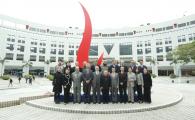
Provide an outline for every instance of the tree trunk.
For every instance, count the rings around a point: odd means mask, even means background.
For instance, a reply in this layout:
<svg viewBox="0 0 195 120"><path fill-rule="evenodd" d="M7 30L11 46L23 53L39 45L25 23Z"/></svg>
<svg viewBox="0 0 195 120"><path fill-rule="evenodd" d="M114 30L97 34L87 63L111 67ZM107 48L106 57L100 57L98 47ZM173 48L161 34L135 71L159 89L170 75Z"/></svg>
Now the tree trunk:
<svg viewBox="0 0 195 120"><path fill-rule="evenodd" d="M24 66L23 69L23 76L30 74L29 73L29 66Z"/></svg>
<svg viewBox="0 0 195 120"><path fill-rule="evenodd" d="M4 72L4 63L2 63L1 66L1 74L0 75L3 76Z"/></svg>
<svg viewBox="0 0 195 120"><path fill-rule="evenodd" d="M158 76L158 69L157 65L153 64L152 65L152 74L156 74L154 75Z"/></svg>

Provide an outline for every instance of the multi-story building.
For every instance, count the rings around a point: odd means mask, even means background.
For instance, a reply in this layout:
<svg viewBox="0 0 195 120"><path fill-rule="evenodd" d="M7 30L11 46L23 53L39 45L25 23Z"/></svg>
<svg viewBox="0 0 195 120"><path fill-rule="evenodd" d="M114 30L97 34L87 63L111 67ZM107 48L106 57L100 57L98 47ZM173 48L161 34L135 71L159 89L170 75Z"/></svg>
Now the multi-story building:
<svg viewBox="0 0 195 120"><path fill-rule="evenodd" d="M149 61L154 58L158 64L153 66L157 70L153 73L160 75L168 75L174 71L178 75L184 74L191 71L195 70L195 64L191 63L184 65L179 65L175 67L169 65L173 58L166 57L167 53L171 51L179 45L191 42L195 40L195 15L191 15L189 16L185 16L181 18L161 23L155 24L148 24L144 26L134 27L135 28L128 27L120 29L115 29L93 30L93 35L91 44L90 55L90 60L95 60L99 57L102 52L104 52L104 59L114 59L125 62L128 62L132 59L136 61L143 60L145 65L147 65L149 69L153 69ZM16 73L21 72L28 73L29 70L35 74L45 74L48 70L52 72L54 71L54 67L59 59L69 60L75 62L76 58L76 53L78 49L80 43L82 39L82 34L83 30L76 28L68 27L68 28L47 26L17 19L6 16L0 16L0 39L1 43L0 48L0 55L1 59L5 58L6 59L1 70L7 73ZM24 66L24 61L30 61L34 64L30 67ZM49 65L44 62L48 60L52 62Z"/></svg>

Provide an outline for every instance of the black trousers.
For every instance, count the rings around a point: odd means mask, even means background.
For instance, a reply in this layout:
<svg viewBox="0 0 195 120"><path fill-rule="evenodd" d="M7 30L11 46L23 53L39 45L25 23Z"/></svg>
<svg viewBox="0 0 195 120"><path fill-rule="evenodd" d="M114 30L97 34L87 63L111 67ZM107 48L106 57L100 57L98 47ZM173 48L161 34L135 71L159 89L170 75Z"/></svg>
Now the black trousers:
<svg viewBox="0 0 195 120"><path fill-rule="evenodd" d="M126 95L127 97L127 87L122 85L119 85L119 89L120 97L120 102L127 102Z"/></svg>
<svg viewBox="0 0 195 120"><path fill-rule="evenodd" d="M108 103L109 101L109 89L102 89L102 93L103 97L102 102L104 103Z"/></svg>
<svg viewBox="0 0 195 120"><path fill-rule="evenodd" d="M144 101L148 103L151 103L151 87L144 87Z"/></svg>
<svg viewBox="0 0 195 120"><path fill-rule="evenodd" d="M86 103L90 103L91 102L90 95L91 88L91 84L85 84L84 87L84 102Z"/></svg>
<svg viewBox="0 0 195 120"><path fill-rule="evenodd" d="M138 101L143 101L142 86L143 85L137 85L138 98Z"/></svg>
<svg viewBox="0 0 195 120"><path fill-rule="evenodd" d="M54 95L54 101L55 103L59 103L60 101L60 93L55 92Z"/></svg>
<svg viewBox="0 0 195 120"><path fill-rule="evenodd" d="M64 103L68 103L69 101L70 89L70 85L66 85L68 86L64 87Z"/></svg>

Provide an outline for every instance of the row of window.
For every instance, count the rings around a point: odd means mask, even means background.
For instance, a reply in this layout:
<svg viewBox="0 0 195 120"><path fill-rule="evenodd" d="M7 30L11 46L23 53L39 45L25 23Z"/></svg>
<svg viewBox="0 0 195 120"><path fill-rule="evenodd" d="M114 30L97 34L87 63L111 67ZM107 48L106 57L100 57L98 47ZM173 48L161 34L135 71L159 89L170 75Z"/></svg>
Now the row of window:
<svg viewBox="0 0 195 120"><path fill-rule="evenodd" d="M8 60L13 60L14 58L14 53L6 53L5 59ZM16 56L16 60L21 61L25 60L24 59L24 54L17 54ZM35 55L30 55L30 61L37 61L37 56ZM46 60L45 61L45 56L39 56L38 59L39 62L45 62ZM56 57L52 56L50 58L50 62L56 62ZM61 60L59 59L64 60L64 57L58 57L58 60Z"/></svg>
<svg viewBox="0 0 195 120"><path fill-rule="evenodd" d="M17 45L17 50L21 52L24 52L25 48L25 46L21 45ZM15 50L14 49L14 44L7 44L6 49L10 50L11 51Z"/></svg>
<svg viewBox="0 0 195 120"><path fill-rule="evenodd" d="M162 55L157 55L157 61L164 61L164 58L166 58L166 61L171 61L173 59L172 56L168 57L166 57ZM6 53L6 60L13 60L14 56L14 54L12 53ZM16 59L16 60L23 61L24 59L24 54L17 54ZM30 61L37 61L37 56L35 55L30 55ZM46 60L45 61L45 56L39 56L38 59L39 62L45 62ZM56 58L55 56L51 56L50 58L50 62L56 62ZM151 62L149 61L153 58L150 56L146 56L145 59L146 62ZM137 58L138 62L139 60L143 60L143 56L138 56ZM64 60L64 57L58 57L58 60Z"/></svg>

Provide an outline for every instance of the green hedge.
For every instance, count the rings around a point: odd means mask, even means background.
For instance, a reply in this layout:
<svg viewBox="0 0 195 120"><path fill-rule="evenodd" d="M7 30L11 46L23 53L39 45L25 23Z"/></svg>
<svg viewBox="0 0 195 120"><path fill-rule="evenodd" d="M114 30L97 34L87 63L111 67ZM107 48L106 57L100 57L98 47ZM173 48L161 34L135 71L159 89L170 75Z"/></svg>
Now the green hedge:
<svg viewBox="0 0 195 120"><path fill-rule="evenodd" d="M153 78L154 78L158 77L154 74L151 74L152 79Z"/></svg>
<svg viewBox="0 0 195 120"><path fill-rule="evenodd" d="M10 78L10 76L8 75L4 75L0 77L4 80L9 80Z"/></svg>
<svg viewBox="0 0 195 120"><path fill-rule="evenodd" d="M192 71L191 75L194 76L195 76L195 71Z"/></svg>
<svg viewBox="0 0 195 120"><path fill-rule="evenodd" d="M169 75L170 78L176 78L176 75L172 73L172 74Z"/></svg>
<svg viewBox="0 0 195 120"><path fill-rule="evenodd" d="M53 81L54 77L53 75L48 75L47 78L48 79L51 81Z"/></svg>
<svg viewBox="0 0 195 120"><path fill-rule="evenodd" d="M25 77L23 78L32 78L32 75L28 74L23 76Z"/></svg>

